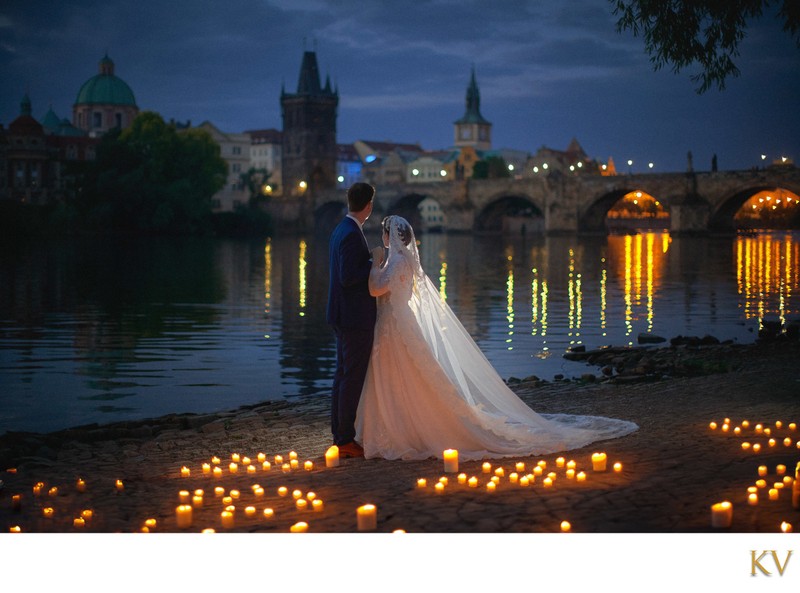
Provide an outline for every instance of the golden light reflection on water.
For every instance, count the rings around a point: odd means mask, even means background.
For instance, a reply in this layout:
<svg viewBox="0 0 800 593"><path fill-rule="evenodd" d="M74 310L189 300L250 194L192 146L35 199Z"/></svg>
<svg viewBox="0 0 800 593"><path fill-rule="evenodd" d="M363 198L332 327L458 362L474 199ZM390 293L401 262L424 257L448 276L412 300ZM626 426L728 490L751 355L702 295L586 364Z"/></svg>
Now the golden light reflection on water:
<svg viewBox="0 0 800 593"><path fill-rule="evenodd" d="M447 283L447 263L444 261L442 261L439 273L439 292L440 298L442 302L446 301L447 297L446 289Z"/></svg>
<svg viewBox="0 0 800 593"><path fill-rule="evenodd" d="M506 251L507 270L506 293L507 307L506 307L508 327L508 336L506 340L508 351L513 349L512 345L514 330L514 281L513 258L513 252L509 246Z"/></svg>
<svg viewBox="0 0 800 593"><path fill-rule="evenodd" d="M582 320L582 301L581 274L575 272L575 255L574 250L570 247L569 252L568 277L568 299L569 303L568 322L568 329L569 345L581 344L580 335L580 331Z"/></svg>
<svg viewBox="0 0 800 593"><path fill-rule="evenodd" d="M778 236L767 234L737 237L735 248L737 271L737 290L743 301L741 305L746 319L758 318L760 325L765 316L775 316L784 324L794 287L800 282L800 245L790 235Z"/></svg>
<svg viewBox="0 0 800 593"><path fill-rule="evenodd" d="M305 240L301 240L299 246L298 281L299 299L298 303L300 309L299 316L305 316L306 298L306 292L307 280L306 275L307 265L306 252L307 246Z"/></svg>
<svg viewBox="0 0 800 593"><path fill-rule="evenodd" d="M264 312L269 314L271 310L272 290L272 284L271 280L272 276L272 243L271 239L268 239L265 246L264 255L265 266L264 291Z"/></svg>

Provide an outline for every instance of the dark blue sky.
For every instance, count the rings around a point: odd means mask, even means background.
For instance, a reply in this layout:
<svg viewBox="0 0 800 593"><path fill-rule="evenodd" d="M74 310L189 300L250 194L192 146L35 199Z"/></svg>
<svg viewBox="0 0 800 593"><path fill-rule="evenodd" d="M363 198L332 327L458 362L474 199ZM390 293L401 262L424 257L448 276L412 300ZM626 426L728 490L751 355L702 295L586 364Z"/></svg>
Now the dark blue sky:
<svg viewBox="0 0 800 593"><path fill-rule="evenodd" d="M800 51L773 16L765 16L750 25L737 62L742 76L729 80L726 90L697 95L688 70L675 75L668 69L654 73L641 39L616 31L611 5L607 0L572 0L568 2L457 0L278 0L72 1L5 0L0 8L0 78L3 82L0 122L7 126L19 113L19 101L27 91L40 120L51 104L58 116L71 118L71 107L83 82L97 73L97 64L107 51L116 64L116 73L133 88L139 108L196 125L207 119L225 131L281 127L279 99L282 83L292 93L296 88L303 50L316 48L322 76L329 75L340 91L338 141L344 143L360 139L417 142L427 149L447 148L453 141L453 122L463 114L466 89L473 63L481 93L481 112L493 125L493 147L535 152L541 145L563 150L575 136L590 156L604 161L611 155L619 166L633 158L635 171L654 161L654 171L684 170L687 151L693 151L695 169L707 169L715 152L721 169L747 168L783 154L800 161Z"/></svg>

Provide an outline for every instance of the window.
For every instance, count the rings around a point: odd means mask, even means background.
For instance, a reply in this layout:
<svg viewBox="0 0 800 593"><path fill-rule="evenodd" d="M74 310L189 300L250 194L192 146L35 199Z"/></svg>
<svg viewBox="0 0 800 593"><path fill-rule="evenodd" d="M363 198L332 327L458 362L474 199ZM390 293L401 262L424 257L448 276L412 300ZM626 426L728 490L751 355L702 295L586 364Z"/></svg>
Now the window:
<svg viewBox="0 0 800 593"><path fill-rule="evenodd" d="M92 117L93 115L93 123L92 127L94 128L98 128L102 127L102 113L100 112L93 112Z"/></svg>
<svg viewBox="0 0 800 593"><path fill-rule="evenodd" d="M122 127L122 114L120 113L116 113L115 116L115 121L116 127L121 129Z"/></svg>
<svg viewBox="0 0 800 593"><path fill-rule="evenodd" d="M238 163L233 163L232 166L232 171L235 172L240 172L241 170L241 165Z"/></svg>
<svg viewBox="0 0 800 593"><path fill-rule="evenodd" d="M240 155L241 153L241 147L237 146L233 146L232 149L232 154L236 155Z"/></svg>

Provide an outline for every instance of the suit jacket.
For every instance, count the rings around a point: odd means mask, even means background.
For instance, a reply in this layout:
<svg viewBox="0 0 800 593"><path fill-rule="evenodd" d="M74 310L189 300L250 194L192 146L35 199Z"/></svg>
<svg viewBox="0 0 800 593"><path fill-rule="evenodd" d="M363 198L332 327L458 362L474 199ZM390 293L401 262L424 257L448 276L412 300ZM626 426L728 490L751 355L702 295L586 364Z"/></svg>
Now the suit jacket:
<svg viewBox="0 0 800 593"><path fill-rule="evenodd" d="M376 299L369 294L368 280L372 264L370 251L363 234L356 221L346 216L337 226L332 233L329 246L329 275L330 279L327 312L327 322L334 327L349 329L374 329L376 315Z"/></svg>

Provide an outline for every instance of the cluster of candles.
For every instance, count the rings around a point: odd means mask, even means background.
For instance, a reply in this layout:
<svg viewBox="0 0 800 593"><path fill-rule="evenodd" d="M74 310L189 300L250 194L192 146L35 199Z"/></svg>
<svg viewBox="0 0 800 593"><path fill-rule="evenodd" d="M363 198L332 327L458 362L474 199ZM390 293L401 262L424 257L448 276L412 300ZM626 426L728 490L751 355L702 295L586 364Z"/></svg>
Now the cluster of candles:
<svg viewBox="0 0 800 593"><path fill-rule="evenodd" d="M229 462L223 462L219 456L213 456L209 462L202 463L200 468L203 476L207 477L220 478L225 474L232 475L243 473L250 475L260 472L271 472L273 467L280 468L281 473L289 473L295 470L313 471L315 466L312 460L301 462L296 451L290 451L287 456L277 455L268 460L266 453L258 453L254 459L237 453L231 453ZM250 484L248 496L254 504L242 503L243 497L241 491L236 489L225 490L221 485L214 488L214 497L222 504L219 519L220 526L224 529L233 529L237 524L237 517L243 516L248 521L260 518L268 521L275 518L275 509L269 506L259 509L258 505L264 502L265 490L260 484ZM179 529L188 529L195 523L194 510L205 506L205 490L197 489L192 492L182 489L178 494L180 504L175 509L176 522ZM279 498L291 498L297 511L323 512L324 502L312 491L307 492L297 489L290 492L287 486L279 486L275 491ZM300 521L290 526L289 531L295 533L307 532L309 528L308 522ZM192 469L185 465L179 469L180 478L191 478ZM155 519L148 519L153 522L151 526L146 521L141 531L148 531L155 527ZM202 533L215 533L215 528L205 528Z"/></svg>
<svg viewBox="0 0 800 593"><path fill-rule="evenodd" d="M779 420L772 425L761 423L754 424L747 420L735 425L731 422L730 418L726 418L720 423L715 421L709 422L709 430L747 437L751 435L768 439L766 442L767 450L774 449L780 442L785 447L794 447L800 450L800 441L787 434L797 432L797 423L793 422L786 424ZM781 497L781 492L791 487L792 491L792 506L796 509L800 509L800 461L795 470L795 476L787 475L787 467L783 464L777 464L774 471L775 477L770 488L768 483L769 469L766 465L758 465L758 478L755 483L747 488L747 505L758 506L760 496L770 501L778 501ZM723 501L711 505L711 523L713 528L727 528L732 525L733 515L733 504L729 501ZM761 442L752 442L748 440L741 443L742 450L760 453L764 448ZM784 533L793 531L792 523L781 521L780 530Z"/></svg>
<svg viewBox="0 0 800 593"><path fill-rule="evenodd" d="M513 464L513 471L509 471L507 478L508 482L524 488L534 485L539 477L543 488L553 488L559 474L555 471L547 471L548 464L546 460L540 460L529 469L523 461L518 461ZM482 483L476 475L469 476L463 472L459 473L458 451L454 449L443 450L444 474L457 473L456 482L469 488L478 488ZM481 464L481 474L491 475L485 481L483 487L487 492L495 492L506 476L506 468L501 465L495 467L487 461ZM562 456L555 459L555 468L562 470L567 479L582 483L587 480L587 472L578 470L578 463L573 459L568 460ZM606 472L608 467L608 455L604 452L596 452L591 455L592 471L597 472ZM443 474L432 487L437 494L444 494L450 483L450 478ZM417 489L426 489L428 485L428 478L418 478L416 483ZM566 532L572 530L569 521L563 521L560 526L561 531ZM621 462L615 462L612 466L614 472L622 472L623 467Z"/></svg>
<svg viewBox="0 0 800 593"><path fill-rule="evenodd" d="M32 488L33 497L37 500L41 513L41 517L45 519L53 519L58 515L57 510L50 502L46 502L44 497L55 499L59 496L60 486L47 486L44 482L40 481L34 484ZM82 529L89 525L94 517L94 511L90 508L84 508L75 514L72 521L73 528ZM18 512L22 509L23 495L19 493L11 495L11 505L13 511ZM86 481L82 478L77 478L74 489L79 493L85 493L87 488ZM123 481L116 479L114 485L115 492L122 492L124 488ZM11 533L21 533L23 528L19 525L13 525L8 528ZM16 468L10 468L8 473L16 473Z"/></svg>

